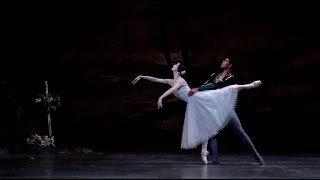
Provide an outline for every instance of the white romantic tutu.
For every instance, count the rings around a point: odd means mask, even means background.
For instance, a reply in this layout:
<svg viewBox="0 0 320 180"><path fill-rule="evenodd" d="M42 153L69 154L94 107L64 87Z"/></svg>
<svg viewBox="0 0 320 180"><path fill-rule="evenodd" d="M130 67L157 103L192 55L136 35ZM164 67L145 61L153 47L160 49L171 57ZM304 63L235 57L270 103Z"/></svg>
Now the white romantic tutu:
<svg viewBox="0 0 320 180"><path fill-rule="evenodd" d="M178 90L178 94L182 100L186 101L187 103L183 128L181 146L182 149L189 149L196 148L200 144L205 141L214 136L227 125L231 117L235 115L234 110L237 102L238 90L233 86L229 86L219 89L213 90L201 91L196 93L192 96L188 97L187 93L189 92L190 88L187 86L183 86Z"/></svg>

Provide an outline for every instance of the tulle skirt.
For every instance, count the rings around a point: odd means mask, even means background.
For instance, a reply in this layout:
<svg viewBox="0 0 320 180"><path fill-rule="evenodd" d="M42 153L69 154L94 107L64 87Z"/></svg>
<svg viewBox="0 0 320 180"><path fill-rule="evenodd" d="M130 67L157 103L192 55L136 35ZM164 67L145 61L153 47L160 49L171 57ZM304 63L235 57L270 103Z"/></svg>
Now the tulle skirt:
<svg viewBox="0 0 320 180"><path fill-rule="evenodd" d="M232 86L228 86L223 88L214 90L200 91L189 97L186 109L184 122L182 135L181 146L182 149L192 149L196 147L203 142L216 135L228 124L230 119L235 115L235 110L238 94L238 90Z"/></svg>

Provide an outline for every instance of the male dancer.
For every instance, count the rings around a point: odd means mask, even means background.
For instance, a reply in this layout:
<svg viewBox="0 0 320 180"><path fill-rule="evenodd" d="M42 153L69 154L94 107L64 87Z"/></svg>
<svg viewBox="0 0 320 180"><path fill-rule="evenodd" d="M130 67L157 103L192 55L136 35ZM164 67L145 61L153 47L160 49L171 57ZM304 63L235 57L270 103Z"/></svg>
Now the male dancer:
<svg viewBox="0 0 320 180"><path fill-rule="evenodd" d="M231 72L232 65L234 64L230 58L227 58L222 62L221 67L223 70L223 72L218 74L214 73L211 75L209 80L208 80L202 85L200 87L191 89L188 95L191 96L198 91L211 90L222 88L229 85L235 84L235 80L234 77ZM257 151L254 146L250 138L245 132L242 127L238 117L234 111L233 114L232 119L230 119L230 123L232 127L237 134L241 139L242 141L254 154L255 159L258 161L259 165L264 165L265 163L263 159ZM213 156L213 158L211 162L213 164L220 164L219 162L218 147L217 149L218 143L216 137L212 137L214 138L209 139L209 142L210 150Z"/></svg>

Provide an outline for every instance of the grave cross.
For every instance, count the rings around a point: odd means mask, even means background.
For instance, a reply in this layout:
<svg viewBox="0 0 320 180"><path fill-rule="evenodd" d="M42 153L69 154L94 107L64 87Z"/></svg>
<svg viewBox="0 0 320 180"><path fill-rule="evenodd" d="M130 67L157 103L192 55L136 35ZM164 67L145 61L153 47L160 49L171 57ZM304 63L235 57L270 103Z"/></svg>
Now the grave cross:
<svg viewBox="0 0 320 180"><path fill-rule="evenodd" d="M55 110L61 105L60 102L60 97L56 96L58 95L53 95L49 93L48 86L48 81L45 81L45 94L39 94L40 97L36 99L35 100L36 103L38 103L42 102L46 107L47 115L48 125L49 133L49 137L52 137L51 117L50 110L51 108ZM53 104L54 103L56 104Z"/></svg>

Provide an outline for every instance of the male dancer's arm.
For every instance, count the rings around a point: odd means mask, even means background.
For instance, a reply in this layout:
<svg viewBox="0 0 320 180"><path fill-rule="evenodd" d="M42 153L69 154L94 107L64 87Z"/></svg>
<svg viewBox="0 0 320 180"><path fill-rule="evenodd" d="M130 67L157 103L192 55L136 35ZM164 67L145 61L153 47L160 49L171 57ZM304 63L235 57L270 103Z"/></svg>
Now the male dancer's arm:
<svg viewBox="0 0 320 180"><path fill-rule="evenodd" d="M209 89L214 89L215 87L214 88L214 83L213 83L215 78L217 75L216 73L212 73L210 76L210 78L204 83L199 87L193 88L188 92L188 96L192 96L195 93L202 87L201 91L202 90Z"/></svg>
<svg viewBox="0 0 320 180"><path fill-rule="evenodd" d="M211 90L222 88L229 85L235 84L235 81L234 76L228 76L230 77L226 78L226 80L215 83L212 82L207 84L201 85L199 88L198 86L198 91Z"/></svg>
<svg viewBox="0 0 320 180"><path fill-rule="evenodd" d="M212 90L213 90L217 89L222 88L229 85L235 84L235 81L234 76L231 76L226 79L226 80L215 83L214 82L213 83L214 79L211 79L211 82L206 84L201 85L200 87L194 88L189 91L188 95L191 96L195 93L199 91Z"/></svg>

